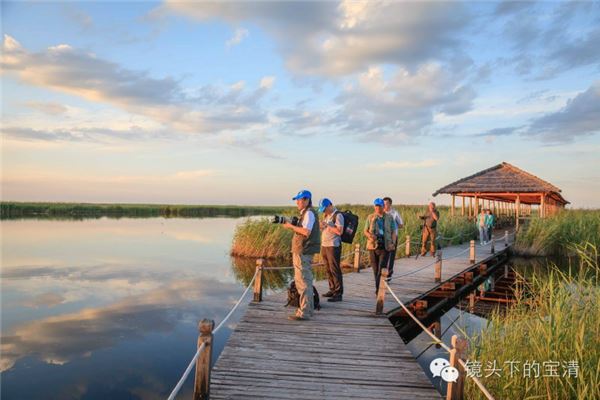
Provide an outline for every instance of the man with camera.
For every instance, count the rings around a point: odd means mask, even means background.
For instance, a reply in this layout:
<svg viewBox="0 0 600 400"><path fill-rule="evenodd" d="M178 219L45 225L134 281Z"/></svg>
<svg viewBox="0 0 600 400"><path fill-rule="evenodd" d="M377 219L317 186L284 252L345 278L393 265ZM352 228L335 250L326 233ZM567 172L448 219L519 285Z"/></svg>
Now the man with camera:
<svg viewBox="0 0 600 400"><path fill-rule="evenodd" d="M314 254L319 253L320 249L320 231L316 213L312 207L312 196L310 191L306 190L302 190L291 200L295 200L300 214L296 225L286 221L283 225L284 228L293 230L292 247L292 255L294 270L294 279L299 295L299 307L294 315L287 317L292 320L307 320L312 316L314 308L313 299L313 276L311 264Z"/></svg>
<svg viewBox="0 0 600 400"><path fill-rule="evenodd" d="M384 197L384 211L392 217L394 221L396 226L395 233L397 239L399 229L403 228L403 221L400 215L397 210L392 207L392 199L389 197ZM396 240L394 249L389 257L388 266L388 280L392 278L398 243Z"/></svg>
<svg viewBox="0 0 600 400"><path fill-rule="evenodd" d="M327 268L329 291L322 297L329 297L328 302L335 302L342 301L343 287L343 277L340 263L341 253L341 236L343 232L344 222L344 216L334 206L330 199L325 198L320 201L319 213L323 213L323 218L320 224L321 232L321 255L323 262Z"/></svg>
<svg viewBox="0 0 600 400"><path fill-rule="evenodd" d="M426 214L420 216L421 220L423 221L422 236L421 256L425 256L427 252L426 244L429 239L430 241L430 251L432 256L435 256L436 250L436 233L437 223L439 219L439 213L434 202L430 202L428 206L428 210Z"/></svg>
<svg viewBox="0 0 600 400"><path fill-rule="evenodd" d="M394 250L396 241L396 227L393 218L388 214L384 212L384 202L380 197L374 200L374 213L368 216L365 225L364 233L367 238L367 245L366 247L369 252L370 264L374 274L376 288L375 292L378 293L381 274L381 269L387 267L390 254Z"/></svg>

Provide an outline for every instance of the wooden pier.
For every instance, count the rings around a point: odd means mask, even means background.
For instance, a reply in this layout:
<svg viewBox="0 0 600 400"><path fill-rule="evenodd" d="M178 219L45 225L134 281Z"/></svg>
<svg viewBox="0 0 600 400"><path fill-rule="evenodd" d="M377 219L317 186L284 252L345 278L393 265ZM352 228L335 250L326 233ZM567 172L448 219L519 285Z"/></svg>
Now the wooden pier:
<svg viewBox="0 0 600 400"><path fill-rule="evenodd" d="M245 314L234 330L211 373L210 380L210 399L253 398L280 399L437 399L441 397L407 348L387 317L386 312L398 309L398 303L388 295L384 302L384 313L380 316L375 313L376 300L374 278L370 269L344 275L344 294L342 302L330 303L321 298L322 309L307 321L291 321L286 318L295 310L283 306L286 302L286 292L261 296L263 301L250 303ZM467 244L444 248L440 282L436 282L434 258L430 256L403 258L396 260L393 280L388 285L402 301L407 303L440 286L447 280L491 256L491 246L476 246L474 263ZM321 294L328 290L327 281L321 281L314 284ZM496 254L507 251L503 244L496 243Z"/></svg>

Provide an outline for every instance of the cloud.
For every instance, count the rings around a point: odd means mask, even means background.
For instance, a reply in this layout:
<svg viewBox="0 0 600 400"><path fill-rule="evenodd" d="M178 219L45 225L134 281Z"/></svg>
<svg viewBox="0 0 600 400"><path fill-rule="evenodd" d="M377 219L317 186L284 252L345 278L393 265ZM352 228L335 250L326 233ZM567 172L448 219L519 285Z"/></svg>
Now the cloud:
<svg viewBox="0 0 600 400"><path fill-rule="evenodd" d="M233 37L227 40L225 44L227 48L230 48L239 44L249 35L249 31L243 28L239 28L235 30Z"/></svg>
<svg viewBox="0 0 600 400"><path fill-rule="evenodd" d="M400 64L413 67L433 59L450 58L459 53L462 42L460 35L465 28L468 15L466 8L460 3L426 2L371 2L367 1L279 2L225 2L203 3L201 8L195 3L175 0L166 2L151 13L156 17L175 14L201 21L207 21L219 18L234 24L246 22L258 24L274 37L289 69L298 74L333 77L362 71L374 65L385 63Z"/></svg>
<svg viewBox="0 0 600 400"><path fill-rule="evenodd" d="M441 163L439 160L429 159L419 161L389 161L381 163L373 164L368 164L366 168L373 170L379 170L402 169L407 169L430 168L438 165Z"/></svg>
<svg viewBox="0 0 600 400"><path fill-rule="evenodd" d="M39 295L35 296L31 299L28 300L23 303L26 307L34 308L47 307L53 307L57 305L61 304L67 299L60 294L52 292L47 292Z"/></svg>
<svg viewBox="0 0 600 400"><path fill-rule="evenodd" d="M435 62L424 65L414 72L400 67L388 80L384 75L383 70L379 68L372 68L366 73L359 75L357 86L349 86L336 100L341 106L341 111L333 123L340 125L342 130L352 132L370 140L376 140L389 142L406 141L414 137L425 133L428 126L432 124L435 113L454 114L463 113L471 109L475 91L469 86L461 85L454 75Z"/></svg>
<svg viewBox="0 0 600 400"><path fill-rule="evenodd" d="M573 141L576 137L596 134L600 132L600 81L598 81L585 91L578 94L573 98L560 110L543 116L532 121L528 129L523 133L525 136L536 137L547 142L555 142L560 143Z"/></svg>
<svg viewBox="0 0 600 400"><path fill-rule="evenodd" d="M58 115L66 113L69 109L67 107L61 104L53 102L45 102L31 101L24 104L30 108L41 112L50 115Z"/></svg>
<svg viewBox="0 0 600 400"><path fill-rule="evenodd" d="M178 81L170 77L159 79L151 77L147 72L126 69L115 63L101 59L94 55L74 48L66 44L60 44L39 52L30 52L23 48L15 39L8 35L4 35L2 58L2 67L6 72L16 76L22 81L29 84L77 96L90 101L108 104L133 114L140 115L155 121L171 131L193 134L217 134L224 131L246 129L257 124L267 123L267 115L261 108L259 103L270 88L269 83L271 78L261 81L261 86L252 91L246 92L235 86L224 90L210 86L202 87L196 90L185 90Z"/></svg>
<svg viewBox="0 0 600 400"><path fill-rule="evenodd" d="M139 127L133 126L128 129L115 129L99 127L89 127L54 129L48 129L44 130L25 127L10 126L0 128L3 136L14 139L28 141L59 142L76 142L109 143L116 141L129 141L165 139L175 139L179 135L163 130L153 130L143 129Z"/></svg>

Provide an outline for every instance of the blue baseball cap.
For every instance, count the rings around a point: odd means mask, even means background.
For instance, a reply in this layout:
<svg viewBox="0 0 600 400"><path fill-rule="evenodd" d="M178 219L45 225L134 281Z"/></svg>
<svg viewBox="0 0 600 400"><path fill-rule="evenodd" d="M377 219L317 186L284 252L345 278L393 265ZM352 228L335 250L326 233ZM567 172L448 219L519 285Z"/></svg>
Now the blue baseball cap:
<svg viewBox="0 0 600 400"><path fill-rule="evenodd" d="M330 205L332 205L332 201L327 198L322 198L319 204L319 210L317 210L321 213L323 213L326 208Z"/></svg>
<svg viewBox="0 0 600 400"><path fill-rule="evenodd" d="M296 196L291 199L293 200L304 199L306 198L311 199L312 197L312 195L310 191L306 190L301 190Z"/></svg>
<svg viewBox="0 0 600 400"><path fill-rule="evenodd" d="M384 207L384 203L383 199L379 198L376 198L373 203L375 206L379 206Z"/></svg>

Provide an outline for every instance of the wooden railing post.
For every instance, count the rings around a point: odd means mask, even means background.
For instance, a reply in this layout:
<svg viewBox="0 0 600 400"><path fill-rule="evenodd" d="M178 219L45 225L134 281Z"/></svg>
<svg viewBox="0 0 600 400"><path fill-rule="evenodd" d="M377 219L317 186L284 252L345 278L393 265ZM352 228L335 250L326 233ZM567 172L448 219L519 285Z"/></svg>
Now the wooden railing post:
<svg viewBox="0 0 600 400"><path fill-rule="evenodd" d="M405 249L405 253L406 257L410 257L410 235L406 235Z"/></svg>
<svg viewBox="0 0 600 400"><path fill-rule="evenodd" d="M381 275L379 285L379 289L377 295L376 311L376 315L381 315L383 312L385 298L386 288L386 280L388 276L388 272L387 268L381 268Z"/></svg>
<svg viewBox="0 0 600 400"><path fill-rule="evenodd" d="M263 265L264 259L256 259L256 278L254 284L254 299L253 297L254 302L262 302L263 282Z"/></svg>
<svg viewBox="0 0 600 400"><path fill-rule="evenodd" d="M204 348L200 353L196 361L196 370L193 400L208 400L210 396L210 378L211 372L213 331L214 327L214 321L212 320L204 319L200 321L198 326L200 334L198 338L197 345L199 349L204 343Z"/></svg>
<svg viewBox="0 0 600 400"><path fill-rule="evenodd" d="M355 243L354 254L354 269L356 273L360 272L360 245L358 242L356 245Z"/></svg>
<svg viewBox="0 0 600 400"><path fill-rule="evenodd" d="M469 309L471 313L474 311L475 307L475 293L474 291L469 294Z"/></svg>
<svg viewBox="0 0 600 400"><path fill-rule="evenodd" d="M469 259L471 264L474 264L475 262L476 257L475 248L475 240L471 240L470 243L470 254Z"/></svg>
<svg viewBox="0 0 600 400"><path fill-rule="evenodd" d="M453 367L457 369L459 373L456 382L448 382L446 400L463 400L464 396L464 383L466 375L466 371L459 361L461 359L466 355L468 343L466 339L460 338L453 334L451 341L452 348L450 352L450 367Z"/></svg>
<svg viewBox="0 0 600 400"><path fill-rule="evenodd" d="M493 254L495 253L495 245L493 235L493 233L491 233L490 238L491 246L490 253Z"/></svg>
<svg viewBox="0 0 600 400"><path fill-rule="evenodd" d="M437 282L441 282L442 270L442 251L441 249L437 251L437 256L435 266L434 277L434 281Z"/></svg>
<svg viewBox="0 0 600 400"><path fill-rule="evenodd" d="M505 264L504 267L504 278L508 278L508 274L509 270L508 268L508 264Z"/></svg>
<svg viewBox="0 0 600 400"><path fill-rule="evenodd" d="M508 247L508 230L505 230L504 241L505 247Z"/></svg>

